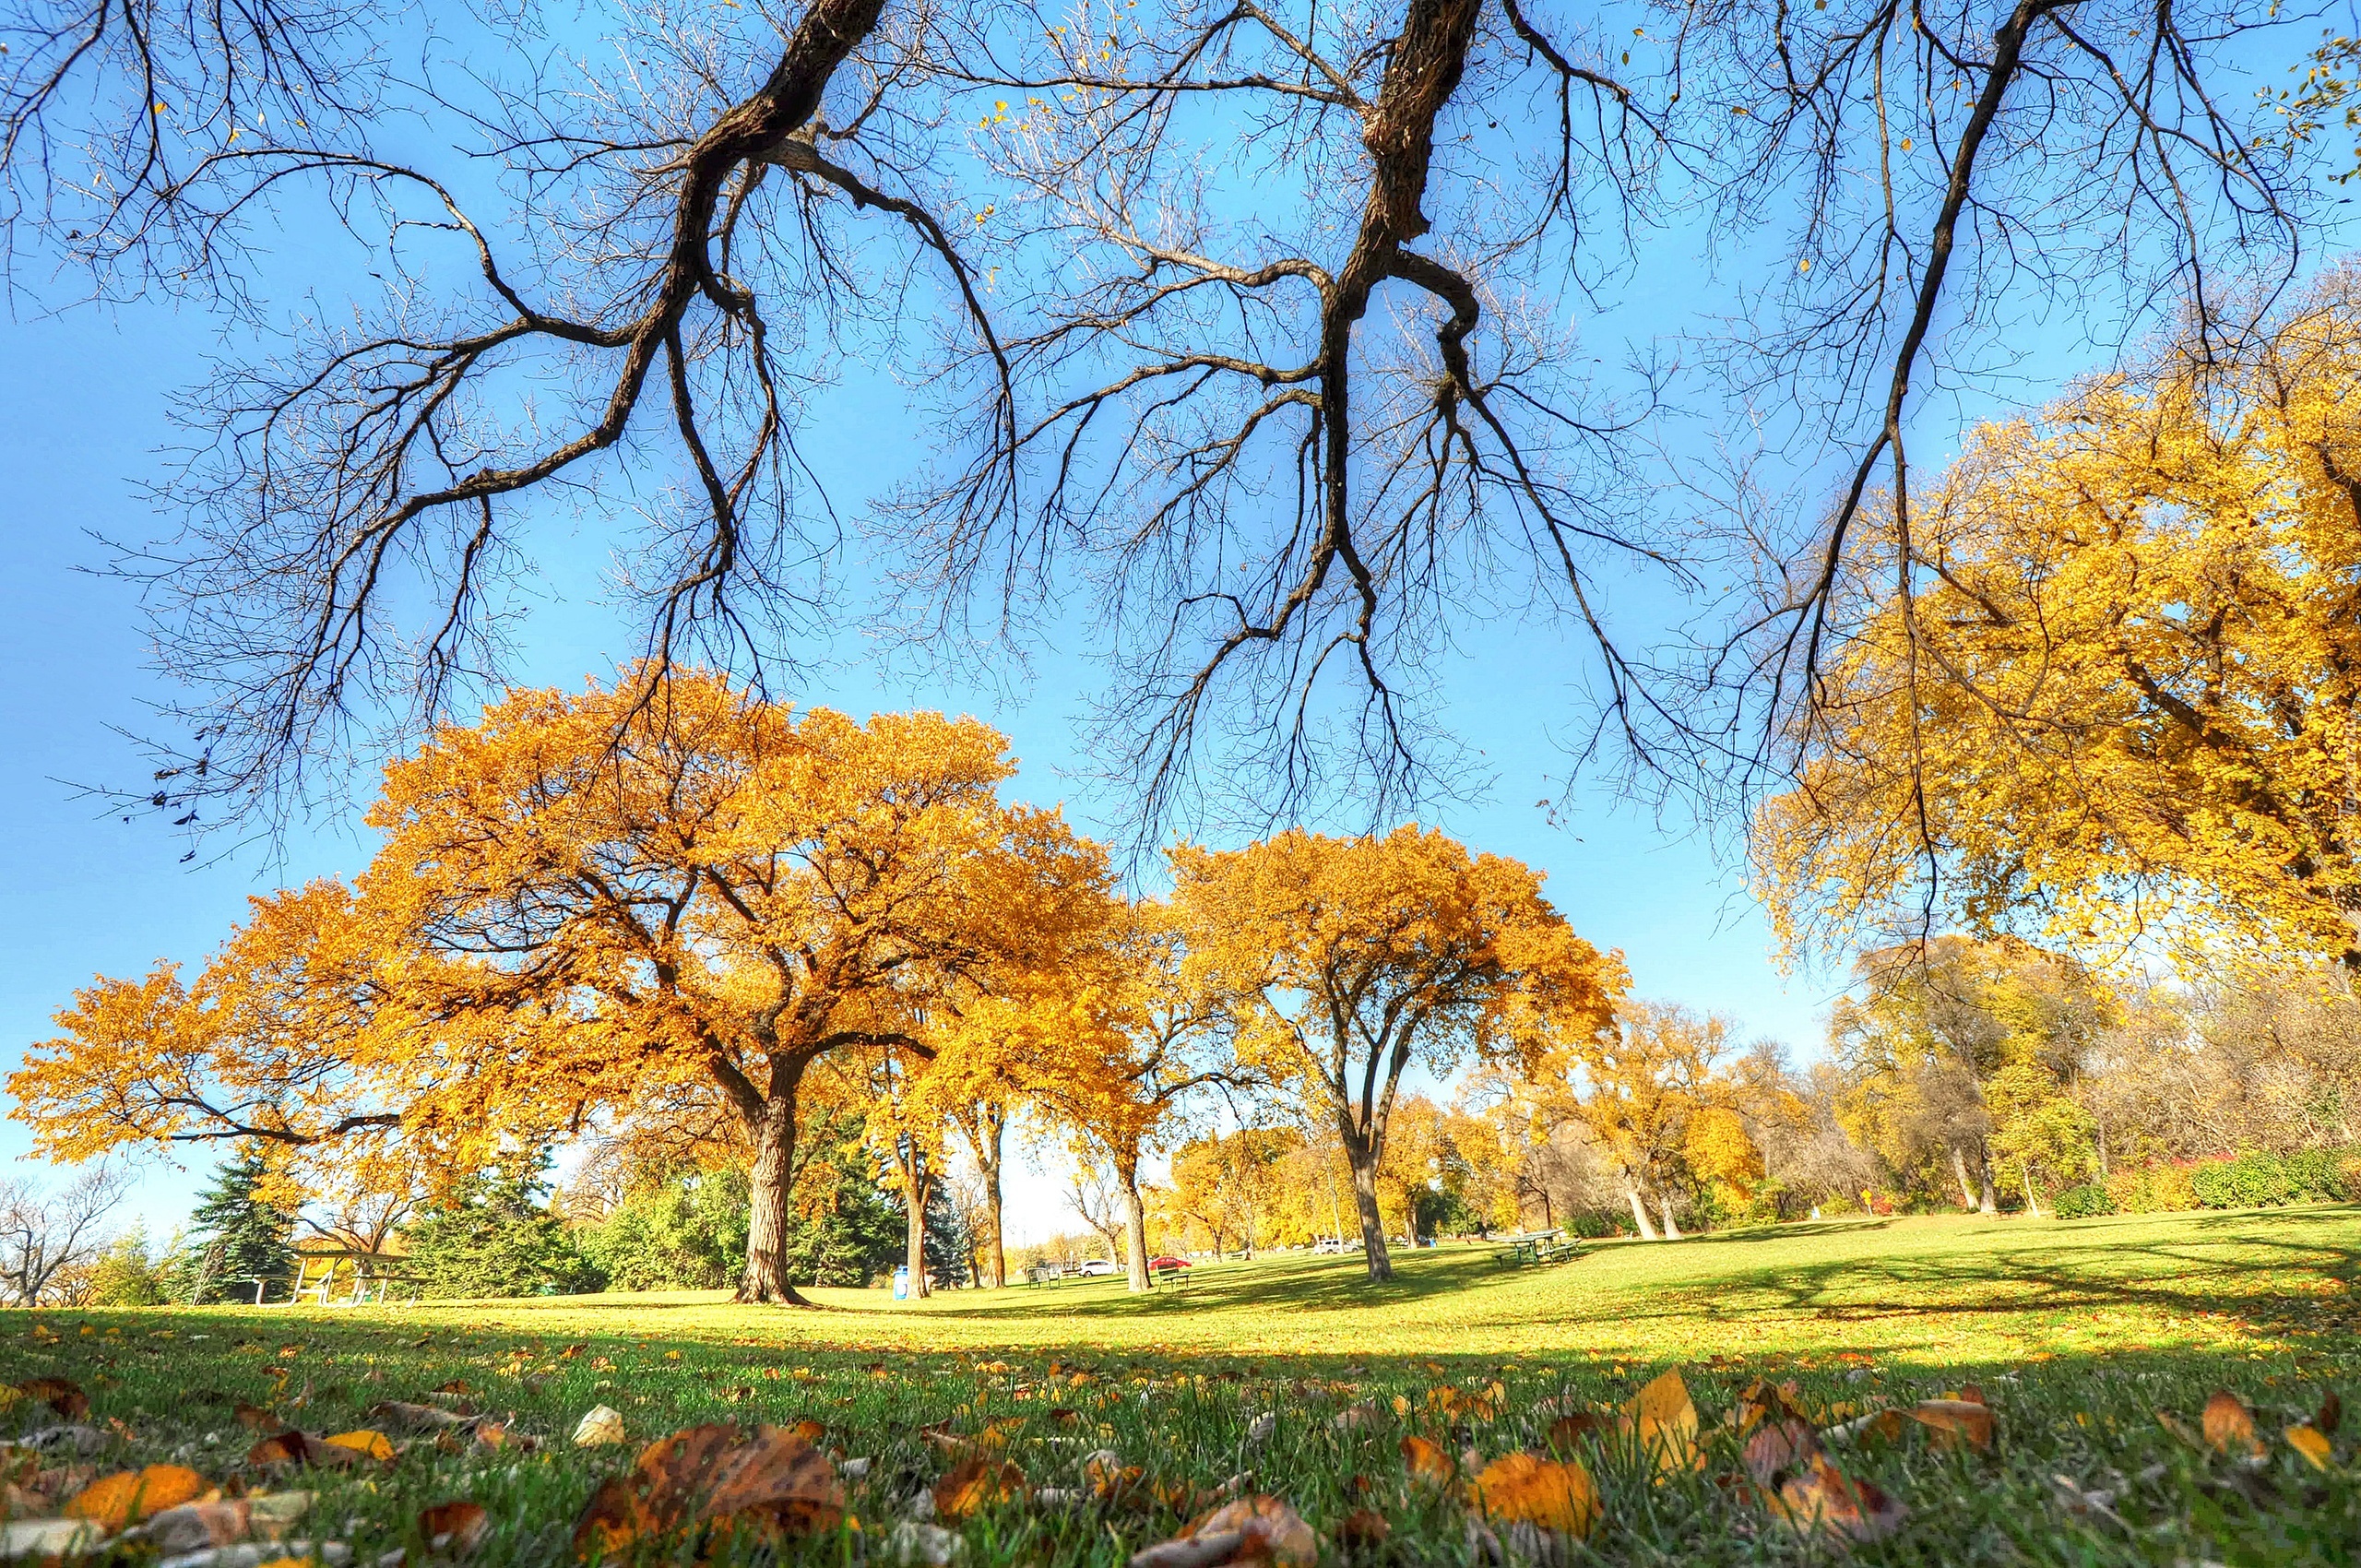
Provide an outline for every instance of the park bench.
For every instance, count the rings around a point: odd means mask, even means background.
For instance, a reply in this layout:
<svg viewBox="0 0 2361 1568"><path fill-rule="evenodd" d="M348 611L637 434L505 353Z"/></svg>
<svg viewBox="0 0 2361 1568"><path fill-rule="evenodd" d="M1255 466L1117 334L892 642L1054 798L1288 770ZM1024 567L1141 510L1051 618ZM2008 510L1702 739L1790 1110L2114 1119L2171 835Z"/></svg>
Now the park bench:
<svg viewBox="0 0 2361 1568"><path fill-rule="evenodd" d="M1182 1266L1169 1265L1151 1267L1152 1284L1161 1286L1170 1283L1184 1283L1190 1270Z"/></svg>

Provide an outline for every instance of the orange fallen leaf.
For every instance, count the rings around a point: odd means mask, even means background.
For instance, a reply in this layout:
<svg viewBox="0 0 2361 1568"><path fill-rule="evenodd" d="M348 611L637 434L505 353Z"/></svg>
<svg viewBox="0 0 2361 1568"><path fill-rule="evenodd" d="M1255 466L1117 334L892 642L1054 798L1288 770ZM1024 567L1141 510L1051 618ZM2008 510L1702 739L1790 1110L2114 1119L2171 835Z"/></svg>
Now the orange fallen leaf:
<svg viewBox="0 0 2361 1568"><path fill-rule="evenodd" d="M91 1482L66 1503L62 1512L69 1517L89 1520L111 1533L198 1498L208 1487L195 1470L176 1465L154 1465L136 1471L119 1472Z"/></svg>
<svg viewBox="0 0 2361 1568"><path fill-rule="evenodd" d="M1498 1523L1522 1522L1579 1537L1587 1534L1599 1515L1599 1497L1588 1470L1577 1461L1555 1461L1529 1453L1515 1453L1495 1460L1484 1467L1471 1482L1471 1500L1478 1510Z"/></svg>
<svg viewBox="0 0 2361 1568"><path fill-rule="evenodd" d="M1995 1418L1989 1407L1979 1401L1940 1399L1922 1400L1904 1413L1936 1433L1940 1445L1950 1446L1964 1443L1981 1452L1988 1452L1994 1443Z"/></svg>
<svg viewBox="0 0 2361 1568"><path fill-rule="evenodd" d="M1887 1538L1899 1529L1908 1512L1904 1505L1870 1483L1844 1476L1823 1454L1814 1453L1797 1473L1767 1496L1775 1517L1800 1534L1843 1542L1871 1542Z"/></svg>
<svg viewBox="0 0 2361 1568"><path fill-rule="evenodd" d="M1821 1452L1819 1436L1809 1423L1791 1417L1758 1426L1750 1435L1743 1452L1743 1463L1749 1474L1758 1485L1774 1493L1786 1478L1805 1467Z"/></svg>
<svg viewBox="0 0 2361 1568"><path fill-rule="evenodd" d="M365 1429L334 1434L322 1440L326 1443L351 1450L380 1461L391 1461L396 1455L391 1441L382 1432Z"/></svg>
<svg viewBox="0 0 2361 1568"><path fill-rule="evenodd" d="M1623 1408L1623 1414L1642 1451L1652 1460L1659 1478L1677 1471L1703 1469L1705 1461L1699 1437L1699 1417L1680 1373L1673 1369L1650 1381Z"/></svg>
<svg viewBox="0 0 2361 1568"><path fill-rule="evenodd" d="M685 1429L644 1448L629 1476L608 1478L592 1496L575 1527L575 1553L592 1560L693 1524L752 1525L777 1534L805 1535L834 1527L843 1517L844 1488L828 1458L797 1432L773 1427L757 1428L751 1435L733 1426L718 1424Z"/></svg>
<svg viewBox="0 0 2361 1568"><path fill-rule="evenodd" d="M1409 1435L1402 1439L1400 1448L1406 1467L1414 1481L1437 1487L1448 1486L1455 1477L1456 1466L1441 1445L1422 1436Z"/></svg>
<svg viewBox="0 0 2361 1568"><path fill-rule="evenodd" d="M1030 1491L1024 1474L1014 1464L984 1455L965 1459L935 1482L932 1491L936 1515L950 1520L963 1520L986 1508L1026 1500Z"/></svg>
<svg viewBox="0 0 2361 1568"><path fill-rule="evenodd" d="M344 1468L366 1463L376 1457L349 1444L332 1443L293 1428L263 1439L249 1450L246 1463L260 1469L293 1466L325 1468Z"/></svg>
<svg viewBox="0 0 2361 1568"><path fill-rule="evenodd" d="M234 1415L239 1423L251 1431L265 1431L280 1424L279 1418L266 1408L240 1401L235 1407Z"/></svg>
<svg viewBox="0 0 2361 1568"><path fill-rule="evenodd" d="M2315 1469L2327 1470L2332 1453L2332 1445L2330 1439L2308 1422L2287 1427L2284 1434L2286 1442Z"/></svg>
<svg viewBox="0 0 2361 1568"><path fill-rule="evenodd" d="M420 1533L426 1538L430 1550L453 1556L463 1556L472 1551L489 1530L489 1514L481 1504L462 1500L434 1504L421 1511L419 1516Z"/></svg>
<svg viewBox="0 0 2361 1568"><path fill-rule="evenodd" d="M2237 1396L2226 1391L2216 1391L2209 1400L2203 1413L2201 1429L2206 1445L2222 1454L2245 1457L2260 1456L2266 1449L2257 1437L2252 1414Z"/></svg>

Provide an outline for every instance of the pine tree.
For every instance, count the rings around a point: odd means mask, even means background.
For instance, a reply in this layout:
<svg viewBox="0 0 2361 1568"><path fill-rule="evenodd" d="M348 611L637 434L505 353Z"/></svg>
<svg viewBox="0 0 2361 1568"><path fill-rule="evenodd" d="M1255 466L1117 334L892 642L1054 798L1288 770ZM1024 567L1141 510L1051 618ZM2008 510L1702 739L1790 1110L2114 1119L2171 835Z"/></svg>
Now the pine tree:
<svg viewBox="0 0 2361 1568"><path fill-rule="evenodd" d="M294 1270L291 1239L294 1216L266 1200L259 1190L268 1170L262 1150L250 1147L217 1168L212 1184L201 1197L190 1219L190 1233L169 1265L167 1290L172 1300L192 1304L255 1300L255 1282L259 1279L283 1292L291 1284Z"/></svg>
<svg viewBox="0 0 2361 1568"><path fill-rule="evenodd" d="M604 1277L585 1255L573 1230L548 1206L547 1155L467 1177L443 1204L428 1212L403 1232L410 1277L423 1296L447 1298L511 1297L549 1293L569 1294L599 1289Z"/></svg>

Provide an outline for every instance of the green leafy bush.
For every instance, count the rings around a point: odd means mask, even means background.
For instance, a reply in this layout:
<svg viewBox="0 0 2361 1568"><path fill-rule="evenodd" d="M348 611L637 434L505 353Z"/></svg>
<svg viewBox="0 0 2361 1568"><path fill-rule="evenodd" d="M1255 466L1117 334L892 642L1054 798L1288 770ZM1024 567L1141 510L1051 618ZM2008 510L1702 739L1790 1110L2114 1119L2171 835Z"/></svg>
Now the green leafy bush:
<svg viewBox="0 0 2361 1568"><path fill-rule="evenodd" d="M2085 1183L2063 1189L2055 1195L2054 1207L2058 1218L2070 1219L2108 1215L2118 1212L2117 1206L2106 1186L2096 1183Z"/></svg>
<svg viewBox="0 0 2361 1568"><path fill-rule="evenodd" d="M2292 1204L2343 1201L2355 1195L2350 1174L2355 1151L2348 1149L2318 1149L2282 1156L2250 1150L2233 1158L2201 1162L2190 1170L2191 1186L2200 1205L2211 1208L2277 1206Z"/></svg>

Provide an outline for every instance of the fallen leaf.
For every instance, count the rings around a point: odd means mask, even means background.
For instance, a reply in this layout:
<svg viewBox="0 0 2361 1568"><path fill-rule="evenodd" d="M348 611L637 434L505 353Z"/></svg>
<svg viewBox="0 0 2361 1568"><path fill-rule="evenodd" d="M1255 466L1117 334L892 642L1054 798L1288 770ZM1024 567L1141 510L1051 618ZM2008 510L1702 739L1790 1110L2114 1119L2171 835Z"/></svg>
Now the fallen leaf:
<svg viewBox="0 0 2361 1568"><path fill-rule="evenodd" d="M1787 1479L1769 1498L1775 1517L1798 1533L1828 1540L1866 1543L1884 1539L1899 1529L1908 1511L1904 1505L1869 1482L1845 1477L1823 1454L1815 1453L1798 1474Z"/></svg>
<svg viewBox="0 0 2361 1568"><path fill-rule="evenodd" d="M759 1526L776 1534L806 1535L833 1527L843 1518L844 1491L828 1458L798 1433L775 1427L759 1428L750 1434L729 1425L707 1425L673 1433L644 1448L629 1476L608 1479L594 1493L575 1528L575 1552L593 1559L692 1524Z"/></svg>
<svg viewBox="0 0 2361 1568"><path fill-rule="evenodd" d="M1774 1493L1788 1476L1805 1466L1821 1452L1819 1436L1809 1423L1790 1417L1758 1427L1749 1437L1743 1454L1743 1465L1757 1485Z"/></svg>
<svg viewBox="0 0 2361 1568"><path fill-rule="evenodd" d="M2308 1423L2325 1436L2333 1437L2341 1424L2342 1411L2341 1398L2335 1391L2330 1389L2324 1396L2319 1410Z"/></svg>
<svg viewBox="0 0 2361 1568"><path fill-rule="evenodd" d="M2202 1416L2202 1432L2206 1445L2222 1454L2243 1457L2260 1456L2266 1450L2256 1435L2252 1414L2237 1396L2226 1391L2216 1391L2209 1400Z"/></svg>
<svg viewBox="0 0 2361 1568"><path fill-rule="evenodd" d="M1992 1449L1996 1420L1990 1408L1980 1401L1933 1399L1920 1401L1904 1413L1938 1434L1939 1445L1949 1446L1964 1443L1982 1453Z"/></svg>
<svg viewBox="0 0 2361 1568"><path fill-rule="evenodd" d="M1340 1549L1348 1555L1370 1550L1382 1545L1391 1534L1391 1525L1382 1515L1369 1508L1359 1508L1349 1513L1335 1525L1333 1535Z"/></svg>
<svg viewBox="0 0 2361 1568"><path fill-rule="evenodd" d="M419 1516L419 1528L432 1551L456 1557L472 1553L489 1529L489 1514L481 1504L463 1500L442 1503L422 1510Z"/></svg>
<svg viewBox="0 0 2361 1568"><path fill-rule="evenodd" d="M1376 1424L1380 1418L1376 1407L1366 1402L1360 1402L1348 1406L1336 1413L1331 1420L1331 1428L1341 1432L1358 1431Z"/></svg>
<svg viewBox="0 0 2361 1568"><path fill-rule="evenodd" d="M190 1503L157 1513L147 1521L142 1535L163 1556L172 1557L196 1550L232 1544L247 1538L251 1522L250 1503L243 1498L207 1503Z"/></svg>
<svg viewBox="0 0 2361 1568"><path fill-rule="evenodd" d="M1400 1446L1406 1467L1413 1481L1440 1488L1449 1486L1455 1477L1456 1467L1448 1454L1437 1443L1422 1436L1410 1435L1403 1438Z"/></svg>
<svg viewBox="0 0 2361 1568"><path fill-rule="evenodd" d="M389 1439L380 1431L363 1429L330 1435L323 1440L326 1443L351 1450L380 1461L391 1461L397 1455Z"/></svg>
<svg viewBox="0 0 2361 1568"><path fill-rule="evenodd" d="M324 1468L345 1468L367 1463L376 1457L350 1444L330 1442L292 1428L259 1441L248 1453L247 1464L257 1468L273 1468L291 1466Z"/></svg>
<svg viewBox="0 0 2361 1568"><path fill-rule="evenodd" d="M15 1384L19 1395L43 1402L61 1418L69 1422L78 1421L89 1411L89 1396L77 1384L65 1378L53 1376L36 1376Z"/></svg>
<svg viewBox="0 0 2361 1568"><path fill-rule="evenodd" d="M575 1446L595 1446L620 1443L625 1440L624 1423L621 1413L607 1406L599 1405L587 1411L577 1423L571 1439Z"/></svg>
<svg viewBox="0 0 2361 1568"><path fill-rule="evenodd" d="M1549 1442L1552 1447L1560 1451L1570 1449L1582 1441L1616 1429L1619 1418L1593 1411L1575 1411L1559 1417L1550 1424Z"/></svg>
<svg viewBox="0 0 2361 1568"><path fill-rule="evenodd" d="M1226 1503L1189 1526L1180 1536L1133 1553L1129 1568L1211 1568L1228 1563L1265 1563L1276 1568L1311 1568L1319 1555L1319 1537L1288 1503L1269 1495L1258 1495Z"/></svg>
<svg viewBox="0 0 2361 1568"><path fill-rule="evenodd" d="M1555 1461L1530 1453L1515 1453L1490 1462L1471 1482L1471 1500L1478 1510L1495 1522L1522 1522L1579 1537L1587 1534L1599 1515L1599 1497L1588 1470L1577 1461Z"/></svg>
<svg viewBox="0 0 2361 1568"><path fill-rule="evenodd" d="M963 1520L986 1508L1026 1500L1030 1491L1023 1472L1013 1463L987 1456L974 1456L962 1461L936 1481L931 1492L937 1515L945 1519Z"/></svg>
<svg viewBox="0 0 2361 1568"><path fill-rule="evenodd" d="M1659 1478L1677 1471L1703 1469L1706 1458L1699 1440L1699 1416L1679 1371L1668 1371L1648 1383L1624 1408L1624 1414L1643 1453L1652 1460Z"/></svg>
<svg viewBox="0 0 2361 1568"><path fill-rule="evenodd" d="M235 1419L250 1431L263 1431L274 1429L283 1424L277 1416L266 1408L241 1401L235 1408Z"/></svg>
<svg viewBox="0 0 2361 1568"><path fill-rule="evenodd" d="M2332 1445L2330 1439L2314 1426L2308 1423L2290 1426L2284 1430L2284 1439L2314 1469L2326 1470L2332 1454Z"/></svg>
<svg viewBox="0 0 2361 1568"><path fill-rule="evenodd" d="M481 1418L436 1406L388 1400L376 1403L363 1412L364 1420L403 1432L421 1432L457 1429L472 1429L480 1423Z"/></svg>
<svg viewBox="0 0 2361 1568"><path fill-rule="evenodd" d="M110 1533L194 1500L208 1490L208 1483L194 1469L173 1465L156 1465L136 1471L118 1472L92 1482L68 1501L62 1511L66 1516L89 1520Z"/></svg>

